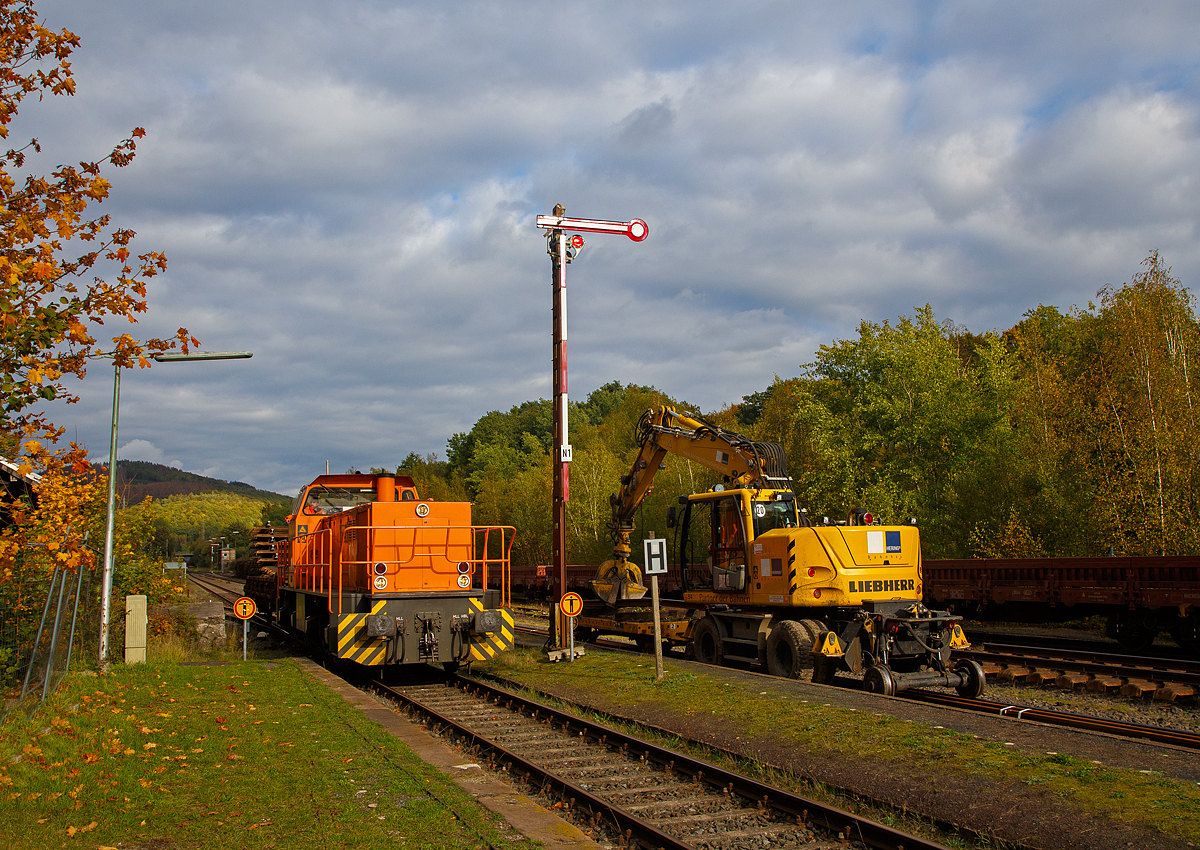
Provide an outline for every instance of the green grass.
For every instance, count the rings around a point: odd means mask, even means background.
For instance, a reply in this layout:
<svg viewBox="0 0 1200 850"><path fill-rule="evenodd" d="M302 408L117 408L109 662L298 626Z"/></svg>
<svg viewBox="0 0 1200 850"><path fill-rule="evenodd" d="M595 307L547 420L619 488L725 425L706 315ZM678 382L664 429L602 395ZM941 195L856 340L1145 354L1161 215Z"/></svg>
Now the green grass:
<svg viewBox="0 0 1200 850"><path fill-rule="evenodd" d="M0 727L0 812L4 813L6 846L24 848L151 846L166 848L254 848L315 846L341 848L512 848L533 847L444 777L287 660L205 666L156 663L117 668L110 675L72 675L30 721L19 715Z"/></svg>
<svg viewBox="0 0 1200 850"><path fill-rule="evenodd" d="M793 744L802 751L820 753L846 761L890 762L913 777L958 775L964 779L980 778L1002 782L1021 782L1069 800L1076 806L1118 821L1135 822L1200 844L1200 784L1154 774L1102 765L1060 754L1032 753L991 740L868 711L847 710L815 700L796 699L680 669L665 661L667 676L662 684L654 682L654 663L615 653L593 653L569 663L539 663L539 652L528 650L506 655L486 669L530 688L573 693L583 702L591 691L621 707L654 705L683 716L704 716L736 735L773 738Z"/></svg>

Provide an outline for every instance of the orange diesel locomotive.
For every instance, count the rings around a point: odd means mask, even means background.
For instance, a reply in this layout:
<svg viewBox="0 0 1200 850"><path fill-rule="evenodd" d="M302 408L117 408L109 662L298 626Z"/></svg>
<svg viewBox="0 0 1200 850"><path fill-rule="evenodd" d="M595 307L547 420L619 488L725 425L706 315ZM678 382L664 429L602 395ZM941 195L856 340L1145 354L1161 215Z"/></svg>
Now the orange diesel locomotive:
<svg viewBox="0 0 1200 850"><path fill-rule="evenodd" d="M420 500L412 478L387 475L321 475L299 493L288 521L289 539L279 546L275 607L277 623L333 656L369 666L439 662L449 670L464 662L489 659L514 645L514 626L511 611L510 553L515 532L511 526L473 526L470 503Z"/></svg>

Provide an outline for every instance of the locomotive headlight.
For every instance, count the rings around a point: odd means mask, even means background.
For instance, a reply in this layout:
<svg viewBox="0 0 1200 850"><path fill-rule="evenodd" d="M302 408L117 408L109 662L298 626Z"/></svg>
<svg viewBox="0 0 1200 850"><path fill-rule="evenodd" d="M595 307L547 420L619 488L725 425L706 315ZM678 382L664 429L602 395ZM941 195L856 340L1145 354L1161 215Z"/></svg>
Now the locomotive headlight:
<svg viewBox="0 0 1200 850"><path fill-rule="evenodd" d="M373 568L374 574L377 575L385 575L387 571L387 566L383 563L376 563Z"/></svg>
<svg viewBox="0 0 1200 850"><path fill-rule="evenodd" d="M471 563L464 561L458 562L457 568L459 573L464 574L470 573L472 570Z"/></svg>

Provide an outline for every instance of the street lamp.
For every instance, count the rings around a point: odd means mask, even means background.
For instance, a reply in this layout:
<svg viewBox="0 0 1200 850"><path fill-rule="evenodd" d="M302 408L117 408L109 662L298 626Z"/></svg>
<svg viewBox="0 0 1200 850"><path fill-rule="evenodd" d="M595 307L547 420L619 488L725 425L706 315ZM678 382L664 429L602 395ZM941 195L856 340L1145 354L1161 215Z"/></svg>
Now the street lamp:
<svg viewBox="0 0 1200 850"><path fill-rule="evenodd" d="M109 462L109 473L104 564L103 573L98 660L101 670L108 670L108 640L114 560L113 546L115 506L115 486L119 413L120 365L114 361L114 385ZM253 356L252 352L212 352L197 351L189 353L168 353L155 355L154 359L159 362L166 362L182 360L212 360L247 359Z"/></svg>

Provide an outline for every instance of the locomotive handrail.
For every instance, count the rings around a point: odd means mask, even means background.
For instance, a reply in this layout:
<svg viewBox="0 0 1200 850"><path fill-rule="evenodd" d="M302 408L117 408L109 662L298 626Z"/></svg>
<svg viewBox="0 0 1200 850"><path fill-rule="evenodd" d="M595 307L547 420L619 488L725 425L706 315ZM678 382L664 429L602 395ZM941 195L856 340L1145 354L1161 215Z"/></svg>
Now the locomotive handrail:
<svg viewBox="0 0 1200 850"><path fill-rule="evenodd" d="M436 541L417 543L417 532L430 533L444 529L446 542L441 549L448 549L450 532L470 530L473 554L483 553L484 557L465 558L461 560L472 566L472 576L480 568L480 585L485 591L488 587L488 570L491 565L499 566L500 574L501 607L509 607L511 603L511 550L515 540L515 526L441 525L420 526L408 525L362 525L346 527L343 531L341 543L344 551L348 532L362 530L368 533L367 551L375 552L375 536L378 531L413 531L413 540L409 546L410 556L405 559L387 559L375 557L368 559L341 559L337 572L338 582L338 612L343 611L343 576L348 572L347 568L357 565L369 566L379 562L404 568L419 557L427 557L441 553L434 551L416 552L418 545L431 548L437 545ZM488 557L491 532L499 532L501 537L501 556L494 558ZM482 545L478 538L483 535Z"/></svg>
<svg viewBox="0 0 1200 850"><path fill-rule="evenodd" d="M367 551L375 554L375 539L378 532L411 532L411 541L396 541L392 546L397 555L407 552L407 557L388 558L374 557L366 559L335 557L332 528L298 534L286 549L292 585L298 589L323 594L330 600L337 594L336 613L343 613L345 582L350 568L383 563L399 568L418 567L417 560L445 554L451 533L455 531L469 533L472 538L458 545L470 548L472 557L459 559L472 566L472 575L479 574L481 589L488 589L490 570L498 570L501 607L511 606L511 551L515 541L515 526L445 525L360 525L343 528L337 547L338 554L346 552L349 532L368 534ZM500 554L494 558L488 555L496 533L500 539ZM418 540L418 532L425 539Z"/></svg>
<svg viewBox="0 0 1200 850"><path fill-rule="evenodd" d="M329 593L332 589L331 567L332 563L332 533L330 529L319 529L312 532L307 532L297 535L287 548L292 585L298 589L318 593ZM316 560L310 560L314 547L318 550ZM325 587L321 579L329 575L329 586ZM298 551L302 560L296 561ZM311 538L316 538L315 547ZM306 567L323 569L302 569Z"/></svg>

